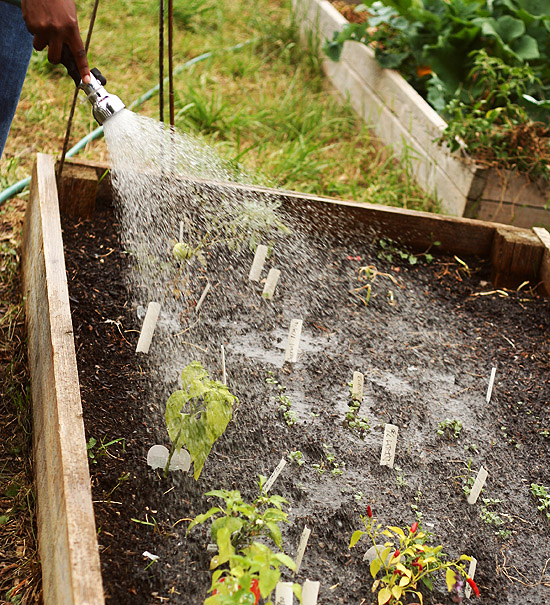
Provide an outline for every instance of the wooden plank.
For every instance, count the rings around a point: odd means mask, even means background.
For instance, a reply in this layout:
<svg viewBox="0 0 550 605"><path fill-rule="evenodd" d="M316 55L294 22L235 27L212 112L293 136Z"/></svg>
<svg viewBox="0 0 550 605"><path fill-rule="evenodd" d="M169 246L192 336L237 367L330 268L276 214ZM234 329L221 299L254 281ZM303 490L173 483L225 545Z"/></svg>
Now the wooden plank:
<svg viewBox="0 0 550 605"><path fill-rule="evenodd" d="M480 220L512 225L518 227L530 229L534 225L543 225L550 226L550 211L543 208L530 206L525 204L513 204L505 202L490 201L485 199L481 199L476 202L469 205L465 212L465 216L474 216Z"/></svg>
<svg viewBox="0 0 550 605"><path fill-rule="evenodd" d="M544 246L544 250L539 273L539 281L542 283L547 295L550 295L550 234L546 229L538 227L534 227L533 232L537 235Z"/></svg>
<svg viewBox="0 0 550 605"><path fill-rule="evenodd" d="M98 183L97 172L87 167L72 163L66 163L63 168L63 172L60 179L58 179L59 207L61 214L67 215L77 219L84 219L91 218L94 214Z"/></svg>
<svg viewBox="0 0 550 605"><path fill-rule="evenodd" d="M537 285L540 267L544 249L544 245L533 231L513 229L503 226L496 229L491 253L492 269L492 280L495 287L515 288L525 281L529 280L532 286Z"/></svg>
<svg viewBox="0 0 550 605"><path fill-rule="evenodd" d="M44 601L45 605L102 605L104 601L92 500L72 327L69 305L53 157L38 153L33 172L30 198L24 223L22 265L24 294L26 299L26 316L33 411L33 434L39 549L42 566Z"/></svg>

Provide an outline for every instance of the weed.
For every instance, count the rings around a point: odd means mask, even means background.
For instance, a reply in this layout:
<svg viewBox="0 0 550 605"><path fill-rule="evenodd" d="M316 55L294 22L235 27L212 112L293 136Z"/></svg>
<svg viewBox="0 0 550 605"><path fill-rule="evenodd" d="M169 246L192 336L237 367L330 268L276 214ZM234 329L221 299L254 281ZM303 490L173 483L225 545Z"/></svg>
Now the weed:
<svg viewBox="0 0 550 605"><path fill-rule="evenodd" d="M462 422L458 420L454 419L447 419L438 423L437 435L441 437L446 437L450 439L458 439L462 430Z"/></svg>
<svg viewBox="0 0 550 605"><path fill-rule="evenodd" d="M545 517L550 521L550 488L538 484L532 483L530 489L531 493L537 500L537 509L542 512Z"/></svg>

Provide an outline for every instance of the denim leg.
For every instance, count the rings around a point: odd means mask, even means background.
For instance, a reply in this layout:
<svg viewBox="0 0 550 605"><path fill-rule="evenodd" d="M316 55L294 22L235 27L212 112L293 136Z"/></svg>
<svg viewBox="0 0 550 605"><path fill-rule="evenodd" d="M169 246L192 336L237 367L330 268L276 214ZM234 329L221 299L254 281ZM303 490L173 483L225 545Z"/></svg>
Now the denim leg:
<svg viewBox="0 0 550 605"><path fill-rule="evenodd" d="M32 36L27 30L22 17L21 9L0 0L0 159L2 154L4 147L17 106L32 51Z"/></svg>

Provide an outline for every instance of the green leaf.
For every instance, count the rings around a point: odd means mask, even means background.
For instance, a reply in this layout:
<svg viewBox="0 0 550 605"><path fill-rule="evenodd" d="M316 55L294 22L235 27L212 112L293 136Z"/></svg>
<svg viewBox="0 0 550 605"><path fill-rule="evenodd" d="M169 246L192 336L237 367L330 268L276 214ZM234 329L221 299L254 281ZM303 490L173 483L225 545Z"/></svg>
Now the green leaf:
<svg viewBox="0 0 550 605"><path fill-rule="evenodd" d="M280 548L282 548L282 541L281 530L278 525L274 522L267 522L266 525L268 527L270 536L274 543Z"/></svg>
<svg viewBox="0 0 550 605"><path fill-rule="evenodd" d="M350 541L349 548L351 548L355 546L358 541L366 532L360 530L356 530L353 534Z"/></svg>
<svg viewBox="0 0 550 605"><path fill-rule="evenodd" d="M532 60L540 58L540 54L538 44L536 40L532 36L528 35L523 35L520 39L516 40L512 45L512 49L516 54L519 57L523 60L526 61Z"/></svg>
<svg viewBox="0 0 550 605"><path fill-rule="evenodd" d="M296 569L296 565L293 559L291 558L287 555L283 553L276 553L275 555L275 559L293 571Z"/></svg>
<svg viewBox="0 0 550 605"><path fill-rule="evenodd" d="M220 507L214 507L205 513L197 515L193 521L188 525L187 533L197 525L204 523L207 520L213 515L221 511Z"/></svg>
<svg viewBox="0 0 550 605"><path fill-rule="evenodd" d="M523 35L525 32L525 26L524 22L509 15L502 15L496 22L496 30L500 36L505 42L509 43Z"/></svg>
<svg viewBox="0 0 550 605"><path fill-rule="evenodd" d="M370 565L370 571L371 575L374 579L382 566L382 561L378 558L374 558Z"/></svg>
<svg viewBox="0 0 550 605"><path fill-rule="evenodd" d="M259 576L258 586L261 594L264 599L268 597L274 589L280 578L280 572L276 569L265 567L264 569L263 567Z"/></svg>
<svg viewBox="0 0 550 605"><path fill-rule="evenodd" d="M219 550L218 561L218 565L220 565L227 562L231 556L235 554L234 546L231 543L231 533L228 527L223 527L217 532L216 539L218 546Z"/></svg>
<svg viewBox="0 0 550 605"><path fill-rule="evenodd" d="M395 526L388 526L388 530L389 529L398 535L400 538L405 539L405 534L403 530L399 527Z"/></svg>
<svg viewBox="0 0 550 605"><path fill-rule="evenodd" d="M227 528L231 536L235 532L240 530L244 524L243 520L237 517L228 517L224 516L217 519L212 523L211 530L211 534L213 539L217 542L217 535L219 531L223 528Z"/></svg>
<svg viewBox="0 0 550 605"><path fill-rule="evenodd" d="M421 579L425 586L431 591L433 591L433 585L432 581L430 577L426 575L427 576L422 576Z"/></svg>

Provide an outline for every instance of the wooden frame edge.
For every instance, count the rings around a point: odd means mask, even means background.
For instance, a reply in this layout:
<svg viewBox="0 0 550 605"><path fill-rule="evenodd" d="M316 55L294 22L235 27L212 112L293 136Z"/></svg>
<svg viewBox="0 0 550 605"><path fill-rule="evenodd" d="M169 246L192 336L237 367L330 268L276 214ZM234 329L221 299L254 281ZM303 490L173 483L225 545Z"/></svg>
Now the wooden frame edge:
<svg viewBox="0 0 550 605"><path fill-rule="evenodd" d="M22 285L24 290L33 409L33 440L39 550L42 566L44 604L49 605L104 605L104 599L81 403L64 259L54 162L51 156L38 154L34 165L30 197L24 222L22 254Z"/></svg>

